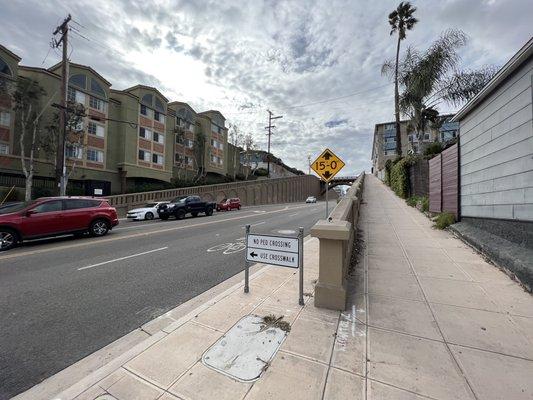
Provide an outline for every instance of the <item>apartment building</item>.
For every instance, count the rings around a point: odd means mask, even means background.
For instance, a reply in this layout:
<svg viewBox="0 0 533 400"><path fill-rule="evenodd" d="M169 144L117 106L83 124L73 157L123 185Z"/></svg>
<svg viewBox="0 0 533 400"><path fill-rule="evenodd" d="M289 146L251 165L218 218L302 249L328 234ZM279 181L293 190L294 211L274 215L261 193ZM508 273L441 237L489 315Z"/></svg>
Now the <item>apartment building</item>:
<svg viewBox="0 0 533 400"><path fill-rule="evenodd" d="M384 179L384 171L386 160L393 160L397 157L396 146L396 131L395 122L387 122L385 123L379 123L375 125L373 141L372 154L373 173L380 179ZM422 140L425 144L436 142L446 143L455 140L459 133L459 123L451 121L454 115L442 115L440 119L439 123L434 126L428 126L427 130L424 134ZM409 120L400 121L400 129L402 149L402 157L411 154L419 154L421 149L418 136L414 131Z"/></svg>
<svg viewBox="0 0 533 400"><path fill-rule="evenodd" d="M5 156L12 155L14 146L14 117L11 104L11 99L7 92L15 85L18 74L18 65L21 58L0 44L0 155Z"/></svg>
<svg viewBox="0 0 533 400"><path fill-rule="evenodd" d="M66 157L70 186L77 188L77 193L94 194L108 194L123 193L141 184L151 183L156 184L170 183L173 178L180 179L192 178L202 168L206 173L224 176L228 174L227 130L224 116L219 111L213 110L198 113L185 102L171 102L156 88L138 85L122 90L111 89L111 83L89 66L69 62L68 100L85 106L85 114L78 125L67 136ZM46 108L43 118L43 127L57 117L59 110L52 105L60 103L61 62L47 69L19 65L21 58L0 44L0 88L13 88L19 78L35 80L45 91L40 106ZM9 96L4 89L0 94L0 187L24 186L19 145L15 128L15 117ZM56 147L51 145L47 149L41 145L37 151L35 165L35 186L53 190L55 186L55 154L49 154ZM195 154L195 140L200 133L205 141L203 158Z"/></svg>

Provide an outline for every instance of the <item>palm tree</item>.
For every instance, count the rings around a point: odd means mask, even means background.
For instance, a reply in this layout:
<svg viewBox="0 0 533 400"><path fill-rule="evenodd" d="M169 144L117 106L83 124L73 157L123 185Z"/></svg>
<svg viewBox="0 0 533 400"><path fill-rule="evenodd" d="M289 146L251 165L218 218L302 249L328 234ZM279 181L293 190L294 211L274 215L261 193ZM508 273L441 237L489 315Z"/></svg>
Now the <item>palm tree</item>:
<svg viewBox="0 0 533 400"><path fill-rule="evenodd" d="M442 103L457 106L467 101L480 91L496 73L498 69L493 66L484 67L477 70L459 70L458 66L460 59L458 50L467 44L467 36L461 30L446 30L426 51L422 52L410 47L400 65L398 80L404 89L399 101L400 111L411 119L411 127L415 130L419 144L419 150L422 154L424 149L423 137L427 126L431 124L438 126L440 122L438 108Z"/></svg>
<svg viewBox="0 0 533 400"><path fill-rule="evenodd" d="M394 70L395 98L395 117L396 139L396 152L399 157L402 153L400 126L400 107L398 75L399 65L399 58L401 41L405 39L407 31L413 29L414 26L418 21L413 15L416 10L409 2L401 2L396 9L389 14L388 21L391 27L390 35L397 33L398 35L396 54L396 58ZM382 68L382 73L386 73L388 68L386 62Z"/></svg>

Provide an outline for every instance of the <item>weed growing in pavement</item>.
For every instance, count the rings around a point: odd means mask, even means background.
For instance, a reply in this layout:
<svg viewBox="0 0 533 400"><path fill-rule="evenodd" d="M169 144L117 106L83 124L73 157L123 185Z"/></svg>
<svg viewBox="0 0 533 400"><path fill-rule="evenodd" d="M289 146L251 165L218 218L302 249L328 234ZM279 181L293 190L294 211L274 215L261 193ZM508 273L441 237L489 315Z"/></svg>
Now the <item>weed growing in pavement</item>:
<svg viewBox="0 0 533 400"><path fill-rule="evenodd" d="M443 212L438 215L435 219L435 224L434 226L438 229L444 229L451 225L455 223L455 218L454 214L447 212Z"/></svg>
<svg viewBox="0 0 533 400"><path fill-rule="evenodd" d="M261 327L261 331L274 327L274 328L278 328L286 332L290 332L291 328L289 323L287 321L283 321L284 316L276 317L275 315L271 314L270 315L264 316L263 319L263 324L265 324Z"/></svg>

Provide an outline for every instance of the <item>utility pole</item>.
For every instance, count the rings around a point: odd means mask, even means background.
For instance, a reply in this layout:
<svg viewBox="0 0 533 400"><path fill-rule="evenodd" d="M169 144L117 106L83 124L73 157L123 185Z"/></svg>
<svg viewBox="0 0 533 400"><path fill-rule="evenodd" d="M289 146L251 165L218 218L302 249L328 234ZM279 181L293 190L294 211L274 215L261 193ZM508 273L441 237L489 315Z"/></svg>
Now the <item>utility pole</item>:
<svg viewBox="0 0 533 400"><path fill-rule="evenodd" d="M308 161L308 175L311 175L311 156L309 153L307 157Z"/></svg>
<svg viewBox="0 0 533 400"><path fill-rule="evenodd" d="M56 180L58 183L60 196L66 196L66 169L65 158L67 127L67 96L68 74L69 69L67 52L68 46L68 32L69 28L68 24L71 19L70 13L64 20L61 25L58 26L53 33L54 36L61 32L61 38L53 44L57 48L60 44L62 47L62 68L60 97L60 127L57 144L56 155Z"/></svg>
<svg viewBox="0 0 533 400"><path fill-rule="evenodd" d="M268 114L268 126L264 128L268 130L268 144L267 165L267 177L270 177L270 163L271 153L270 155L271 141L272 129L276 127L275 125L272 125L272 120L283 118L283 116L276 116L274 117L272 112L269 110L267 110Z"/></svg>

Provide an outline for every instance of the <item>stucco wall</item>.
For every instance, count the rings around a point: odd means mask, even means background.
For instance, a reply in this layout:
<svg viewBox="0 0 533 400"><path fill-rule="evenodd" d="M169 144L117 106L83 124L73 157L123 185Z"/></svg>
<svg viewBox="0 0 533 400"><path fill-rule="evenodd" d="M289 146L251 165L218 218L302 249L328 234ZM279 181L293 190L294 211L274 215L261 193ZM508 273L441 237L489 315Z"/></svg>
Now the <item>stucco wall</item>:
<svg viewBox="0 0 533 400"><path fill-rule="evenodd" d="M482 102L460 121L460 169L461 191L461 215L467 217L475 217L533 221L533 143L532 98L533 60L530 58Z"/></svg>

